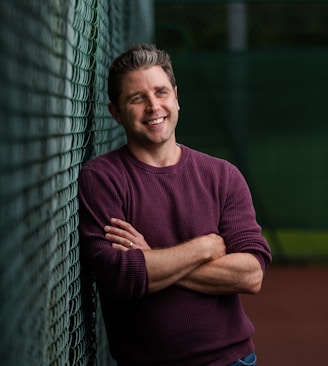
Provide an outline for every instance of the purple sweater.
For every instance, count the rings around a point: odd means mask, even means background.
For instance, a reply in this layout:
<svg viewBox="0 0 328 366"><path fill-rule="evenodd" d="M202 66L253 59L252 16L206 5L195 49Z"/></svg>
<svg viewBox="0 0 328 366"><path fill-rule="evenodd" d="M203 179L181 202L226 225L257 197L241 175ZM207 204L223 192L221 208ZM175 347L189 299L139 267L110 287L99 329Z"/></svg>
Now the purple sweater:
<svg viewBox="0 0 328 366"><path fill-rule="evenodd" d="M148 281L143 252L139 249L125 252L114 249L104 237L103 227L114 217L126 220L142 233L150 246L154 248L166 248L204 234L217 233L223 237L227 248L227 253L246 252L254 254L265 271L271 260L270 249L256 220L250 192L244 179L236 167L226 161L212 157L183 146L181 158L177 165L161 168L149 166L136 159L125 146L117 150L107 153L88 162L82 169L79 180L80 216L80 237L82 253L86 256L96 277L111 353L120 366L175 366L225 366L255 349L251 340L254 329L241 304L239 294L220 296L207 295L173 286L152 294L148 294Z"/></svg>

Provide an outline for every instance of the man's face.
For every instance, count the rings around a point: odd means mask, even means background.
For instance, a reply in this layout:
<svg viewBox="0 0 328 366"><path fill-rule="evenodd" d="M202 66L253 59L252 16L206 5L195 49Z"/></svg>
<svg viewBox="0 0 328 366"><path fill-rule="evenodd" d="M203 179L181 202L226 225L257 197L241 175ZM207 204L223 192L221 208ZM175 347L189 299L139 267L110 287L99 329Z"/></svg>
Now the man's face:
<svg viewBox="0 0 328 366"><path fill-rule="evenodd" d="M128 144L138 147L145 148L157 144L163 144L169 141L175 140L175 129L177 124L179 107L177 97L177 89L172 86L167 75L160 66L154 66L149 68L145 68L129 72L123 76L121 83L121 92L118 108L112 105L110 106L110 110L117 122L123 125L127 134Z"/></svg>

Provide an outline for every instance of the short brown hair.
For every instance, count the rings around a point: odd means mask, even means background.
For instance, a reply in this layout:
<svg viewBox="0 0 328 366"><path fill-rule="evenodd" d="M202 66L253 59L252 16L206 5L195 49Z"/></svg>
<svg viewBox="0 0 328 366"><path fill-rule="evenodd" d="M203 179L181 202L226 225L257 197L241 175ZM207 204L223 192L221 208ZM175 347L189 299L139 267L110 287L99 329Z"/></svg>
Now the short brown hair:
<svg viewBox="0 0 328 366"><path fill-rule="evenodd" d="M108 93L110 101L115 105L118 105L119 99L121 92L121 82L122 78L127 72L136 70L142 68L148 68L152 66L161 66L167 75L173 87L177 86L171 62L170 56L165 51L157 49L155 45L144 44L142 45L135 45L123 53L115 59L109 69L108 84Z"/></svg>

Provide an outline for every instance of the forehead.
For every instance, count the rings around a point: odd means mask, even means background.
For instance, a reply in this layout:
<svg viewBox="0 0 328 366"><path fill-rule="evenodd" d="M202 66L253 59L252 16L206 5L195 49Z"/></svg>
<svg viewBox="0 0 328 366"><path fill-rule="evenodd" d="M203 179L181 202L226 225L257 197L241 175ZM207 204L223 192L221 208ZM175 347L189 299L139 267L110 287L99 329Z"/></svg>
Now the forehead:
<svg viewBox="0 0 328 366"><path fill-rule="evenodd" d="M140 89L142 90L145 88L156 88L165 86L167 87L172 86L168 76L162 68L161 66L152 66L147 68L142 68L128 72L122 77L121 82L122 93L130 93L131 91L135 91Z"/></svg>

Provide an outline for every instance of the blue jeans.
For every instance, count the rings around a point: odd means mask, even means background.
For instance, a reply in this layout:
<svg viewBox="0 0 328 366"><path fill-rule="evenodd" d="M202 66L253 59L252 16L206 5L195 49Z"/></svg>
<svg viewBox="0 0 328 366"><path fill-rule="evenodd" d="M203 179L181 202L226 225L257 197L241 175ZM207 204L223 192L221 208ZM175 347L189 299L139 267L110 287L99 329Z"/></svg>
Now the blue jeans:
<svg viewBox="0 0 328 366"><path fill-rule="evenodd" d="M257 358L256 359L256 354L253 352L244 357L240 359L235 362L232 363L228 366L256 366L256 362Z"/></svg>

